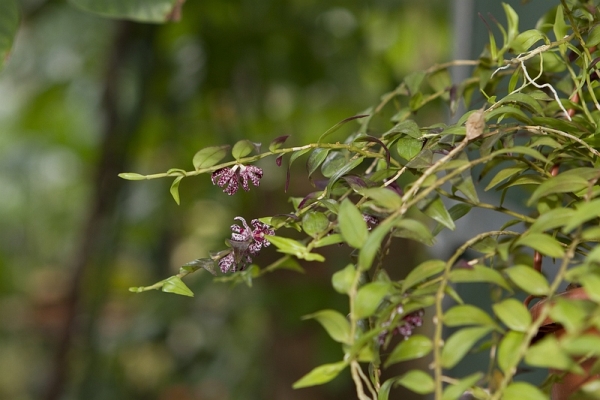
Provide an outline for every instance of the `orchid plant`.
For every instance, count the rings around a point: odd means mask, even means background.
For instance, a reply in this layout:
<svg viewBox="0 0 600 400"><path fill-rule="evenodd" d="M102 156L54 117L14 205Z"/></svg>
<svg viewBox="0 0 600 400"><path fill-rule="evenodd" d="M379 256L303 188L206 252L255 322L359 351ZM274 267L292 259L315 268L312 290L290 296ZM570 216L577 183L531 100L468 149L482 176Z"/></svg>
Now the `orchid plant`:
<svg viewBox="0 0 600 400"><path fill-rule="evenodd" d="M318 321L343 350L343 359L317 367L293 384L297 388L325 383L349 369L359 399L387 399L393 387L401 385L419 394L433 393L436 399L457 399L467 392L476 399L545 399L556 373L540 386L515 380L520 365L579 372L578 360L600 355L599 339L585 333L600 328L600 209L598 133L600 129L599 77L600 11L592 1L566 0L543 16L535 29L519 32L517 13L505 3L506 27L492 19L488 45L478 60L454 60L407 76L401 84L364 113L345 119L321 135L316 143L286 147L288 136L276 137L264 152L259 144L244 139L233 146L210 146L195 153L192 171L175 168L159 174L122 173L121 178L132 180L174 178L170 192L178 204L181 180L210 173L210 180L230 196L240 188L258 190L264 171L253 163L269 156L279 168L288 157L286 188L290 180L290 166L305 154L308 178L322 175L322 180L314 179L314 191L292 201L293 211L250 220L238 217L226 247L182 266L179 274L147 287L130 288L134 293L155 289L185 295L193 294L181 279L200 268L217 275L220 281L247 282L280 268L298 268L298 260L328 262L318 249L331 245L348 254L348 265L332 275L332 289L348 297L348 307L343 310L324 309L308 316ZM475 209L507 215L510 221L470 237L447 259L430 259L414 267L403 280L392 280L386 272L386 256L400 237L430 246L443 229L456 230L455 222ZM535 319L516 295L553 298L566 283L584 288L589 298L584 304L560 299L547 305ZM430 104L446 103L453 114L462 102L469 109L456 123L425 125L420 120ZM454 287L458 282L490 287L493 314L464 301ZM490 366L469 376L453 376L452 368L474 351L487 352ZM383 370L391 365L429 356L430 366L381 380ZM560 340L549 336L533 342L544 320L550 316L568 330ZM262 268L254 260L270 244L283 256ZM473 75L462 82L451 82L449 68L470 66ZM331 134L342 126L355 126L343 143L329 140ZM494 189L499 195L496 203L481 201L480 193ZM555 259L558 264L554 276L548 279L541 267ZM303 241L286 237L287 228L305 232ZM597 385L582 386L583 393L599 395ZM504 201L517 192L523 204ZM418 327L431 320L430 333ZM458 328L445 338L447 328ZM230 153L234 161L223 161Z"/></svg>

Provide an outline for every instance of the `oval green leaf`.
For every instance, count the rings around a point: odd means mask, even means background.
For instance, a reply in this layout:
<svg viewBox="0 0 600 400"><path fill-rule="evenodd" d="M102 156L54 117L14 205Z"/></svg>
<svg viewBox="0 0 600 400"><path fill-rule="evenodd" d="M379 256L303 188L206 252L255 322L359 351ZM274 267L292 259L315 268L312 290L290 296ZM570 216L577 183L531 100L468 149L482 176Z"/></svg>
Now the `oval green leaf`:
<svg viewBox="0 0 600 400"><path fill-rule="evenodd" d="M526 382L513 382L506 388L502 397L503 400L548 400L549 396L545 394L539 389L531 384Z"/></svg>
<svg viewBox="0 0 600 400"><path fill-rule="evenodd" d="M355 205L350 200L346 199L341 204L339 209L338 220L341 235L348 244L353 247L358 249L362 248L366 241L369 234L366 222L363 218L361 213Z"/></svg>
<svg viewBox="0 0 600 400"><path fill-rule="evenodd" d="M420 370L411 370L400 377L396 382L397 384L401 385L414 392L420 394L427 394L433 392L435 387L435 384L431 376L425 372Z"/></svg>
<svg viewBox="0 0 600 400"><path fill-rule="evenodd" d="M254 143L248 140L240 140L233 146L232 151L232 156L237 160L244 157L248 155L254 150L255 150L256 146Z"/></svg>
<svg viewBox="0 0 600 400"><path fill-rule="evenodd" d="M519 349L526 337L525 333L513 331L509 331L502 339L498 348L498 367L506 374L512 373L520 361L519 354Z"/></svg>
<svg viewBox="0 0 600 400"><path fill-rule="evenodd" d="M444 368L451 368L455 366L480 339L490 332L494 328L488 327L473 327L461 329L450 336L444 345L441 358L441 363Z"/></svg>
<svg viewBox="0 0 600 400"><path fill-rule="evenodd" d="M130 180L145 180L146 178L145 176L140 174L134 173L122 173L118 174L118 176L123 179Z"/></svg>
<svg viewBox="0 0 600 400"><path fill-rule="evenodd" d="M510 329L515 331L524 332L528 329L532 322L531 314L521 301L511 298L492 305L493 310L500 320Z"/></svg>
<svg viewBox="0 0 600 400"><path fill-rule="evenodd" d="M371 316L377 309L383 299L388 295L391 288L391 284L387 282L372 282L363 286L359 289L355 299L354 306L355 306L354 311L355 317L359 319L365 318Z"/></svg>
<svg viewBox="0 0 600 400"><path fill-rule="evenodd" d="M508 276L520 289L529 294L540 296L544 296L548 294L550 289L546 278L540 273L531 267L524 265L516 265L505 270L505 272Z"/></svg>
<svg viewBox="0 0 600 400"><path fill-rule="evenodd" d="M486 312L479 308L472 305L464 304L466 305L458 305L451 308L444 314L443 321L446 326L453 327L468 325L479 325L497 328L497 324L495 322Z"/></svg>
<svg viewBox="0 0 600 400"><path fill-rule="evenodd" d="M293 384L292 387L296 389L318 385L326 383L334 379L342 370L346 368L347 363L343 361L341 362L326 364L317 367L304 376Z"/></svg>
<svg viewBox="0 0 600 400"><path fill-rule="evenodd" d="M564 250L561 244L555 239L547 234L539 233L530 233L522 236L515 242L514 246L526 246L538 251L544 255L555 258L562 258L564 255Z"/></svg>
<svg viewBox="0 0 600 400"><path fill-rule="evenodd" d="M327 309L303 317L303 319L316 319L325 329L331 338L337 342L349 344L351 343L350 332L350 324L346 317L345 317L340 313L334 310Z"/></svg>
<svg viewBox="0 0 600 400"><path fill-rule="evenodd" d="M449 229L454 231L455 227L454 221L446 209L440 197L436 197L436 198L429 202L425 208L423 209L423 213L445 226Z"/></svg>
<svg viewBox="0 0 600 400"><path fill-rule="evenodd" d="M302 220L302 227L305 232L310 236L314 238L318 235L326 231L329 225L329 221L327 217L324 213L315 211L313 212L309 212L305 214Z"/></svg>
<svg viewBox="0 0 600 400"><path fill-rule="evenodd" d="M180 204L179 189L179 185L184 176L177 176L179 177L175 178L170 188L170 192L173 198L177 204L178 205Z"/></svg>
<svg viewBox="0 0 600 400"><path fill-rule="evenodd" d="M353 264L350 264L343 269L333 274L332 279L332 285L335 290L339 293L344 294L349 294L350 290L358 272Z"/></svg>
<svg viewBox="0 0 600 400"><path fill-rule="evenodd" d="M388 357L385 363L385 367L400 362L423 357L427 355L431 352L433 345L430 339L423 335L416 334L398 344Z"/></svg>
<svg viewBox="0 0 600 400"><path fill-rule="evenodd" d="M445 262L441 260L429 260L420 264L408 274L404 281L402 285L402 291L405 292L420 282L443 271L445 267Z"/></svg>
<svg viewBox="0 0 600 400"><path fill-rule="evenodd" d="M194 155L193 160L193 164L196 170L210 167L216 164L225 157L230 146L226 145L222 146L213 146L205 148L200 150Z"/></svg>
<svg viewBox="0 0 600 400"><path fill-rule="evenodd" d="M480 265L476 265L471 268L456 268L451 271L450 276L450 281L456 283L469 283L482 282L493 283L507 290L512 291L508 283L500 273L492 268Z"/></svg>
<svg viewBox="0 0 600 400"><path fill-rule="evenodd" d="M163 281L162 291L164 292L182 295L191 297L195 297L193 293L181 279L177 276L173 276Z"/></svg>
<svg viewBox="0 0 600 400"><path fill-rule="evenodd" d="M579 373L583 372L582 368L574 362L575 361L562 350L558 341L554 335L546 335L544 338L537 342L528 349L525 355L525 362L530 365L538 367L551 368L564 371L570 370Z"/></svg>

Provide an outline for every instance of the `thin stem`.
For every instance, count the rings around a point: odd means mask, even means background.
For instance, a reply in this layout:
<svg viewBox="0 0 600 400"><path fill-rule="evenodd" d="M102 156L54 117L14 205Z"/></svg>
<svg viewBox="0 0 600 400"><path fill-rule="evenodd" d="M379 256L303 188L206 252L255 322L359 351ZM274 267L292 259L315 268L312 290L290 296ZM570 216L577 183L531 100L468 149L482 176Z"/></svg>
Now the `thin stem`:
<svg viewBox="0 0 600 400"><path fill-rule="evenodd" d="M458 259L469 247L486 238L492 236L508 235L517 237L520 233L509 231L492 231L480 234L469 240L456 250L454 254L446 262L443 275L435 295L435 310L436 314L434 319L435 331L434 329L433 349L434 359L433 363L435 386L435 399L442 399L443 388L442 385L442 372L441 353L443 345L443 325L442 321L443 315L443 305L444 295L449 279L449 275L452 267Z"/></svg>
<svg viewBox="0 0 600 400"><path fill-rule="evenodd" d="M272 151L268 151L257 155L246 157L212 166L191 171L177 170L177 171L144 175L142 179L148 180L161 178L182 176L189 177L216 171L220 169L240 164L249 164L270 156L286 154L309 149L324 148L324 149L345 150L370 158L381 159L385 159L385 155L379 152L373 152L366 150L371 144L367 144L364 149L351 144L331 143L312 143L307 145L295 147L279 149ZM391 159L392 164L400 168L400 165L396 160ZM126 174L120 174L124 179Z"/></svg>

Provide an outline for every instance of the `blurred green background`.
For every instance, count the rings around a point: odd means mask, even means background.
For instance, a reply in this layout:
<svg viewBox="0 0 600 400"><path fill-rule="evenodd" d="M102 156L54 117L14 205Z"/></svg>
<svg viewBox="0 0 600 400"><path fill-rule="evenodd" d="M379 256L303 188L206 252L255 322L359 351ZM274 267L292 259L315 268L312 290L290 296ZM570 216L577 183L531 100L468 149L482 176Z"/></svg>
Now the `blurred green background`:
<svg viewBox="0 0 600 400"><path fill-rule="evenodd" d="M322 387L292 391L292 383L318 364L340 360L340 349L314 321L301 321L301 316L324 308L347 309L346 298L330 290L330 274L347 264L348 258L331 252L326 263L305 264L306 275L284 270L254 282L254 288L214 283L211 276L200 271L185 280L197 296L190 298L155 292L134 295L126 290L131 286L148 285L177 272L180 265L223 248L235 215L251 219L290 211L288 196L300 196L311 189L300 162L288 194L282 193L286 168L277 168L272 159L260 164L266 171L260 189L227 197L204 176L184 180L180 188L181 206L176 206L168 192L170 180L130 182L117 179L117 172L132 171L148 174L175 167L191 169L194 152L208 145L230 144L244 138L266 144L279 135L292 135L287 144L305 144L339 121L377 103L380 96L394 88L407 73L450 59L457 46L453 41L452 21L457 1L345 0L187 0L180 22L155 25L110 20L84 13L61 0L22 0L20 28L12 54L0 76L0 399L161 399L346 399L355 397L350 377L345 375ZM412 265L422 250L405 246L399 271ZM497 20L504 21L499 2L476 2L477 11L493 7ZM276 256L271 248L254 261L265 265ZM468 19L486 37L483 25L473 13ZM434 118L447 118L444 109Z"/></svg>

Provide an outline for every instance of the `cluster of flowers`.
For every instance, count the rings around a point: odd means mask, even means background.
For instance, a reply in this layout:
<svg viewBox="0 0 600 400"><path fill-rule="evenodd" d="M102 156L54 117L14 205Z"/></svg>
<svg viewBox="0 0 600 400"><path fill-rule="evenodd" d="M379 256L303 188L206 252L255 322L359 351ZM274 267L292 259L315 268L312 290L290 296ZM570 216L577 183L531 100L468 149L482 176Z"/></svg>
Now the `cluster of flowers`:
<svg viewBox="0 0 600 400"><path fill-rule="evenodd" d="M265 237L265 235L275 235L274 230L268 225L256 219L251 221L252 228L250 228L245 219L239 216L233 219L241 221L242 227L235 224L231 226L232 233L229 242L231 246L231 251L225 256L220 259L218 263L220 268L223 273L239 271L243 269L252 262L252 257L258 255L261 249L270 245L270 243Z"/></svg>
<svg viewBox="0 0 600 400"><path fill-rule="evenodd" d="M391 333L393 337L398 334L403 336L405 340L412 336L416 327L421 327L423 323L424 309L419 309L411 313L404 315L401 320L401 325L394 328ZM395 315L403 313L403 308L400 304L392 313L389 320L382 325L384 326L389 326ZM379 342L382 346L385 343L385 339L388 334L388 330L384 330L379 336Z"/></svg>
<svg viewBox="0 0 600 400"><path fill-rule="evenodd" d="M245 191L249 191L249 182L258 187L263 174L263 170L257 166L236 164L232 167L227 167L219 169L212 173L211 177L212 183L225 189L223 191L229 195L233 195L238 191L240 183Z"/></svg>

